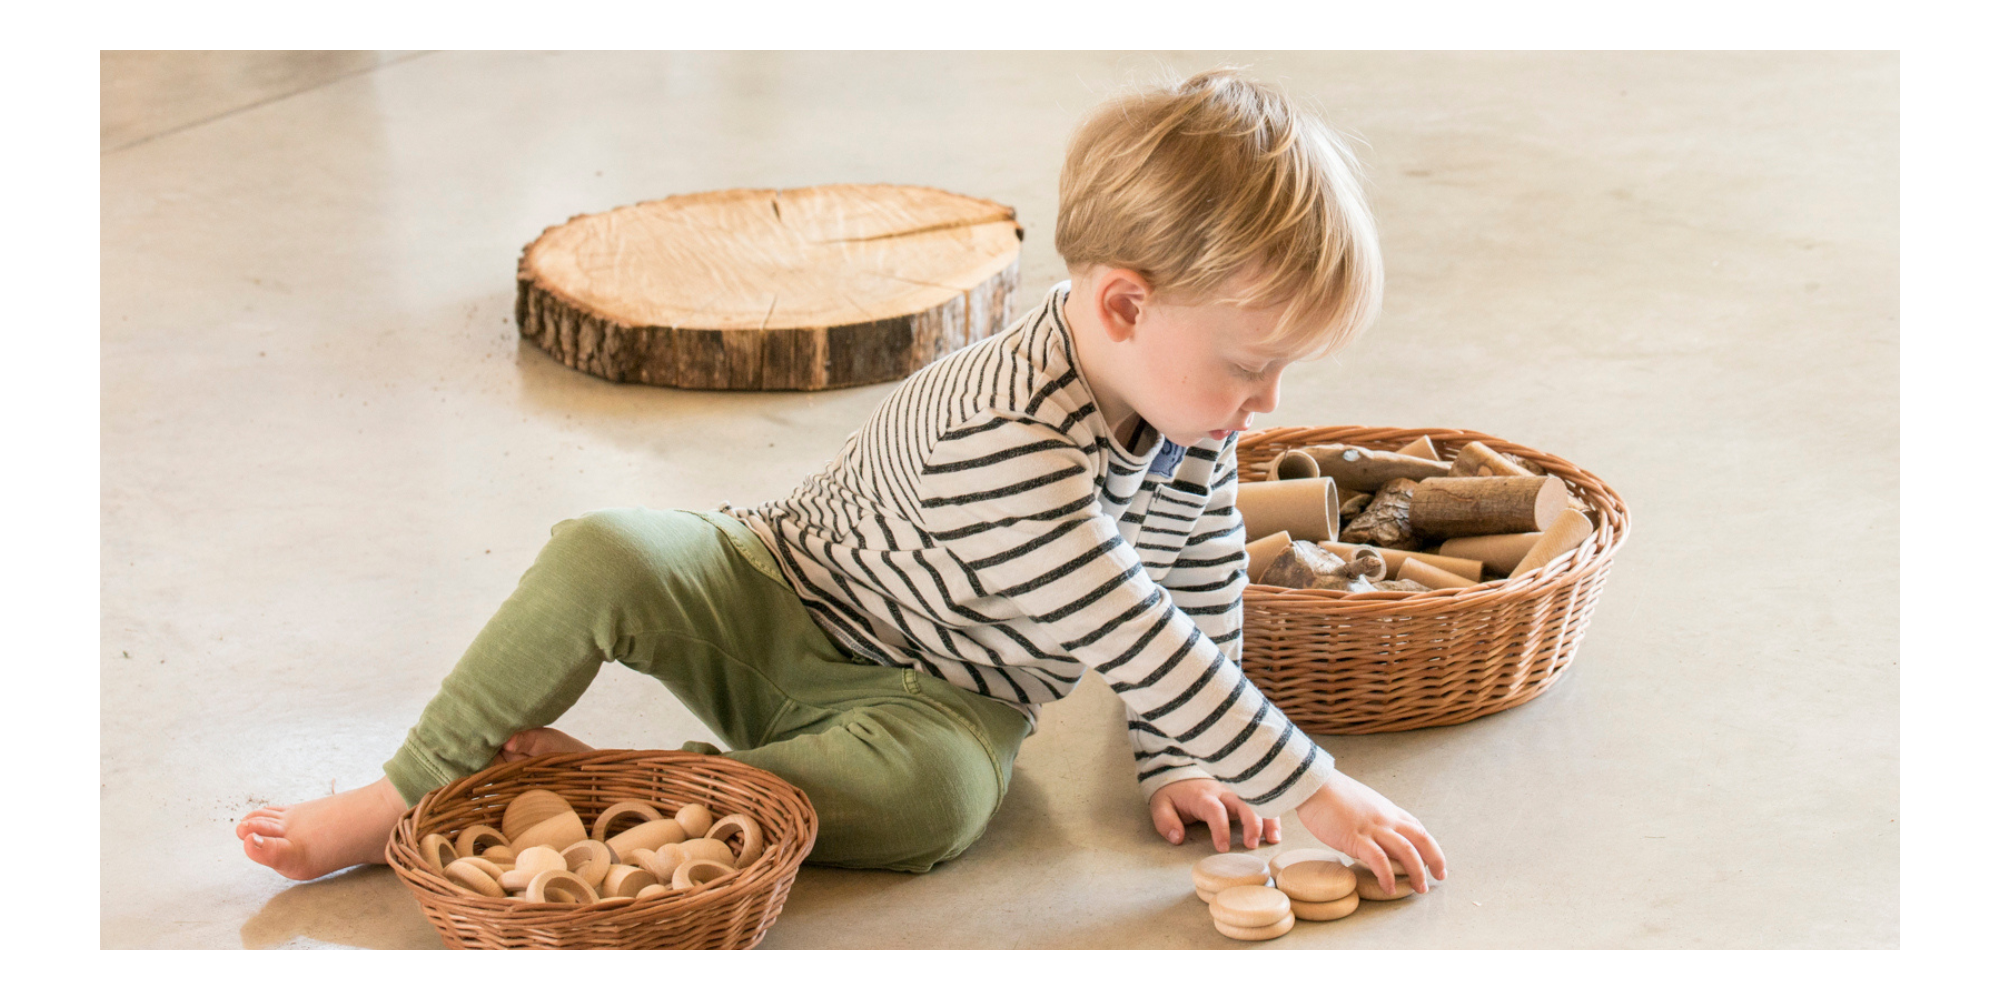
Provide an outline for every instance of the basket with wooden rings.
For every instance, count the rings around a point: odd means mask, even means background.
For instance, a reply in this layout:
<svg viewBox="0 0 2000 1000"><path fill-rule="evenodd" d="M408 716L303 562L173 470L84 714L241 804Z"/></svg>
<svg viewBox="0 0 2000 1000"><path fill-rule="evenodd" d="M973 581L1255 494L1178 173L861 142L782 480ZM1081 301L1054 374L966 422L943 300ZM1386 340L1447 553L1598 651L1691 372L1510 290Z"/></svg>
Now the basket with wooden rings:
<svg viewBox="0 0 2000 1000"><path fill-rule="evenodd" d="M1547 690L1573 661L1615 554L1629 533L1629 512L1622 499L1601 480L1564 459L1493 437L1460 429L1331 426L1278 428L1242 435L1237 444L1239 478L1250 483L1269 478L1271 461L1291 448L1339 444L1394 451L1428 435L1440 458L1449 461L1469 442L1480 442L1505 456L1525 458L1562 481L1585 506L1596 530L1579 547L1521 576L1436 592L1383 591L1359 593L1250 585L1243 596L1243 668L1253 683L1303 731L1318 734L1380 733L1461 723L1521 704Z"/></svg>
<svg viewBox="0 0 2000 1000"><path fill-rule="evenodd" d="M817 834L817 816L804 793L771 773L727 758L689 752L607 750L544 755L496 765L431 791L401 817L392 834L387 858L449 947L468 949L746 949L756 946L777 917ZM480 824L499 828L503 811L516 795L531 789L549 789L567 800L586 823L612 804L636 798L671 812L687 802L706 803L714 814L746 813L763 829L767 846L751 864L690 890L632 900L611 900L590 904L545 903L467 895L424 862L419 846L428 833L451 837Z"/></svg>

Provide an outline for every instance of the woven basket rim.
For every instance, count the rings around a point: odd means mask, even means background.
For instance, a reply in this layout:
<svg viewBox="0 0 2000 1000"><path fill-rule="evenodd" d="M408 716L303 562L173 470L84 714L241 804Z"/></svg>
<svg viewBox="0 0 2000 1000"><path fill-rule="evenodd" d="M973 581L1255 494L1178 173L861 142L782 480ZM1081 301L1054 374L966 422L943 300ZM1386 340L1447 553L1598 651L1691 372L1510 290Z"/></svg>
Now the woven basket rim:
<svg viewBox="0 0 2000 1000"><path fill-rule="evenodd" d="M1630 528L1630 512L1622 497L1598 477L1560 457L1481 432L1457 428L1407 428L1361 425L1293 425L1248 432L1238 439L1237 450L1265 448L1275 439L1287 446L1334 443L1359 444L1369 439L1407 443L1428 435L1436 445L1454 444L1449 453L1455 455L1465 442L1478 441L1505 455L1531 458L1547 472L1578 488L1580 498L1601 516L1582 559L1573 550L1520 577L1502 578L1467 587L1418 592L1406 591L1349 592L1252 584L1246 586L1244 600L1308 601L1317 604L1339 603L1351 610L1415 615L1467 610L1571 586L1609 562L1626 541ZM1239 459L1238 474L1240 481L1264 482L1265 468L1246 468Z"/></svg>
<svg viewBox="0 0 2000 1000"><path fill-rule="evenodd" d="M500 928L517 923L559 933L599 923L623 925L715 916L717 925L724 924L732 911L783 897L817 839L818 819L804 792L771 772L725 757L675 750L594 750L544 755L494 765L434 789L407 810L393 829L386 859L428 912L434 907L448 910L458 919ZM673 770L742 783L760 806L790 805L803 816L803 829L786 829L780 837L769 837L763 854L745 868L688 891L640 900L602 900L593 904L532 903L512 898L473 897L462 893L423 863L417 847L424 835L448 829L438 815L449 808L477 800L507 798L531 788L546 788L567 794L584 791L564 783L587 784L593 771L612 776L655 771L664 775ZM561 780L523 780L526 773L560 771Z"/></svg>

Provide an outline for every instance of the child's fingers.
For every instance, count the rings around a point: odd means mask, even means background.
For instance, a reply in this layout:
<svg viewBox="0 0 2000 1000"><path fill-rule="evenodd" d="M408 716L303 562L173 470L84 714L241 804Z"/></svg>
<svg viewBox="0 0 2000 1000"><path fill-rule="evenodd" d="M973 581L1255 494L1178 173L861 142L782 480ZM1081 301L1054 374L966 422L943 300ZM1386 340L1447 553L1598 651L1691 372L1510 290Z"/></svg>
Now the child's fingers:
<svg viewBox="0 0 2000 1000"><path fill-rule="evenodd" d="M1219 798L1211 796L1201 800L1194 811L1197 817L1209 826L1216 852L1228 852L1230 842L1230 818L1227 808Z"/></svg>
<svg viewBox="0 0 2000 1000"><path fill-rule="evenodd" d="M1410 841L1399 833L1388 831L1381 835L1386 850L1403 868L1414 890L1419 893L1428 892L1428 880L1426 876L1424 861Z"/></svg>
<svg viewBox="0 0 2000 1000"><path fill-rule="evenodd" d="M1280 842L1281 821L1275 818L1263 820L1264 838L1266 842L1274 845Z"/></svg>
<svg viewBox="0 0 2000 1000"><path fill-rule="evenodd" d="M1419 825L1405 834L1423 857L1429 870L1441 881L1446 879L1445 859L1440 847L1427 831Z"/></svg>
<svg viewBox="0 0 2000 1000"><path fill-rule="evenodd" d="M1360 853L1355 856L1362 861L1378 879L1378 883L1385 894L1394 894L1394 879L1393 870L1387 855L1374 840L1362 840L1360 847Z"/></svg>
<svg viewBox="0 0 2000 1000"><path fill-rule="evenodd" d="M1155 827L1162 837L1172 844L1180 845L1184 836L1184 828L1176 808L1171 799L1164 795L1157 795L1151 801L1150 810Z"/></svg>
<svg viewBox="0 0 2000 1000"><path fill-rule="evenodd" d="M1245 848L1254 850L1258 845L1263 829L1263 820L1250 805L1244 802L1237 796L1231 794L1226 796L1226 805L1236 811L1236 816L1241 826Z"/></svg>

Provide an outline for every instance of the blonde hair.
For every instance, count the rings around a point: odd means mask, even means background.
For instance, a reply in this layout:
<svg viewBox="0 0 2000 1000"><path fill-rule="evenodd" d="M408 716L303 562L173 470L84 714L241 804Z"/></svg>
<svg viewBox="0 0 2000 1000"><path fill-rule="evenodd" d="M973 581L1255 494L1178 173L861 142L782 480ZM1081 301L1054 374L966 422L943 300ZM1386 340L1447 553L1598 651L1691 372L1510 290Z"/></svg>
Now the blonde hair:
<svg viewBox="0 0 2000 1000"><path fill-rule="evenodd" d="M1164 298L1260 308L1283 306L1270 346L1306 357L1340 349L1373 322L1380 309L1383 275L1374 221L1363 195L1353 154L1331 129L1298 109L1279 91L1220 68L1172 85L1105 101L1078 127L1069 144L1060 180L1056 248L1073 270L1098 264L1135 270ZM1223 297L1222 290L1240 275L1248 284L1239 294Z"/></svg>

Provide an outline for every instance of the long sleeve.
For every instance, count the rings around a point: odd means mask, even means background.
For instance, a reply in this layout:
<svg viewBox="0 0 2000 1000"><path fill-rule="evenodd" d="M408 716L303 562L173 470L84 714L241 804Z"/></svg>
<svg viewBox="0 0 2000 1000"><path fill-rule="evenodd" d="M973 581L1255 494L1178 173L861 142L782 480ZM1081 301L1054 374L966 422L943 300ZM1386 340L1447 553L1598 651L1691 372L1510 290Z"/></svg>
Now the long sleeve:
<svg viewBox="0 0 2000 1000"><path fill-rule="evenodd" d="M962 611L993 620L1015 619L1025 640L1045 651L1060 650L1061 660L1099 672L1127 705L1132 733L1169 771L1198 768L1267 814L1293 808L1331 775L1333 762L1251 685L1231 653L1240 646L1240 627L1230 626L1212 638L1166 586L1151 579L1138 552L1099 505L1101 462L1063 430L1023 413L988 411L943 428L922 457L916 490L922 528L931 543L945 550L976 596ZM1210 625L1240 620L1240 521L1234 513L1233 465L1220 490L1208 488L1207 506L1189 509L1197 523L1167 576Z"/></svg>

